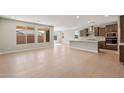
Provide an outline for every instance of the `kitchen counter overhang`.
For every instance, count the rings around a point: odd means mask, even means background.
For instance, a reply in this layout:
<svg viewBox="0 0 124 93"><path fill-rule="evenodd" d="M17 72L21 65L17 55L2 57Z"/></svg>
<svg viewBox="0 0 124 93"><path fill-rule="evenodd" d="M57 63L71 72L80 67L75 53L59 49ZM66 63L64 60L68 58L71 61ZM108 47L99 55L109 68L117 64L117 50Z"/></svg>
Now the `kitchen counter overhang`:
<svg viewBox="0 0 124 93"><path fill-rule="evenodd" d="M99 52L98 46L98 42L100 41L94 40L70 40L70 47L72 48L81 50L90 52L97 53Z"/></svg>

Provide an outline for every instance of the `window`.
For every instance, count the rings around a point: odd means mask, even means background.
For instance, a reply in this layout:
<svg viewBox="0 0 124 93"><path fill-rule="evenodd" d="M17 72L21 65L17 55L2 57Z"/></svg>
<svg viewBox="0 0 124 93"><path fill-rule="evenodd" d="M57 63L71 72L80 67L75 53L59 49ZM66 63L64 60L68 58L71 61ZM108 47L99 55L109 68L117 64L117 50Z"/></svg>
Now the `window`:
<svg viewBox="0 0 124 93"><path fill-rule="evenodd" d="M16 39L17 37L16 42L18 44L23 44L30 43L34 43L35 41L34 28L29 26L16 26Z"/></svg>
<svg viewBox="0 0 124 93"><path fill-rule="evenodd" d="M38 43L43 43L45 40L45 32L43 31L38 31Z"/></svg>
<svg viewBox="0 0 124 93"><path fill-rule="evenodd" d="M35 41L34 31L30 30L28 30L27 32L26 30L27 36L27 43L34 43Z"/></svg>
<svg viewBox="0 0 124 93"><path fill-rule="evenodd" d="M24 31L25 27L23 26L16 26L16 39L17 37L16 42L18 44L26 44L26 32Z"/></svg>
<svg viewBox="0 0 124 93"><path fill-rule="evenodd" d="M17 40L17 44L26 44L26 35L24 31L22 30L17 30L16 32Z"/></svg>
<svg viewBox="0 0 124 93"><path fill-rule="evenodd" d="M24 44L35 43L35 32L33 27L29 26L22 26L18 25L17 27L16 25L16 44ZM39 43L50 42L50 33L49 28L38 28L37 41Z"/></svg>
<svg viewBox="0 0 124 93"><path fill-rule="evenodd" d="M26 35L27 33L27 43L35 43L35 37L34 28L29 26L27 26Z"/></svg>
<svg viewBox="0 0 124 93"><path fill-rule="evenodd" d="M38 43L47 42L51 41L50 40L50 33L48 28L39 28L38 31Z"/></svg>

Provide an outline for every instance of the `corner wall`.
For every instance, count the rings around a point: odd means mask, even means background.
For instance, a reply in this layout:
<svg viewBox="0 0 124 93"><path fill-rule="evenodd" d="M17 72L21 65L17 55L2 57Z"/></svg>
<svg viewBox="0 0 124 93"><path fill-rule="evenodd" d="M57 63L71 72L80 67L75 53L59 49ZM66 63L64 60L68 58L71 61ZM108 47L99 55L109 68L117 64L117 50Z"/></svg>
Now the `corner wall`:
<svg viewBox="0 0 124 93"><path fill-rule="evenodd" d="M34 49L46 47L53 47L54 42L53 41L53 35L54 27L50 26L46 26L38 24L29 23L13 20L0 18L0 53L7 53L21 51ZM50 42L48 43L36 43L36 42L31 44L27 44L17 45L16 42L16 25L24 25L31 26L36 28L45 27L49 27L50 29ZM37 31L37 29L34 30Z"/></svg>

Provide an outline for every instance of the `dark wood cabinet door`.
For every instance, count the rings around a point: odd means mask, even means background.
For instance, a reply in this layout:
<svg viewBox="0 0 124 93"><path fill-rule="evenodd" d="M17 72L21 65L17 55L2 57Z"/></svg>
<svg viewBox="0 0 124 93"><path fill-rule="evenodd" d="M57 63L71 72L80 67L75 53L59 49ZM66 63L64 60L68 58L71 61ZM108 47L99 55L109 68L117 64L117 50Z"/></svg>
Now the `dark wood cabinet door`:
<svg viewBox="0 0 124 93"><path fill-rule="evenodd" d="M120 45L120 62L123 62L124 64L124 45Z"/></svg>
<svg viewBox="0 0 124 93"><path fill-rule="evenodd" d="M105 41L100 41L98 44L98 48L101 49L106 49L106 46Z"/></svg>
<svg viewBox="0 0 124 93"><path fill-rule="evenodd" d="M105 28L99 28L99 36L105 36Z"/></svg>
<svg viewBox="0 0 124 93"><path fill-rule="evenodd" d="M95 27L95 36L99 36L99 27Z"/></svg>
<svg viewBox="0 0 124 93"><path fill-rule="evenodd" d="M113 32L113 25L109 25L109 29L108 32Z"/></svg>
<svg viewBox="0 0 124 93"><path fill-rule="evenodd" d="M107 32L117 32L117 24L113 24L109 25L106 25L105 30Z"/></svg>
<svg viewBox="0 0 124 93"><path fill-rule="evenodd" d="M113 50L117 50L117 45L106 45L106 49Z"/></svg>
<svg viewBox="0 0 124 93"><path fill-rule="evenodd" d="M120 42L123 43L124 43L124 16L120 16Z"/></svg>
<svg viewBox="0 0 124 93"><path fill-rule="evenodd" d="M110 26L108 25L106 25L105 30L106 32L110 32Z"/></svg>
<svg viewBox="0 0 124 93"><path fill-rule="evenodd" d="M115 24L113 26L113 32L117 32L118 28L118 26L119 25Z"/></svg>

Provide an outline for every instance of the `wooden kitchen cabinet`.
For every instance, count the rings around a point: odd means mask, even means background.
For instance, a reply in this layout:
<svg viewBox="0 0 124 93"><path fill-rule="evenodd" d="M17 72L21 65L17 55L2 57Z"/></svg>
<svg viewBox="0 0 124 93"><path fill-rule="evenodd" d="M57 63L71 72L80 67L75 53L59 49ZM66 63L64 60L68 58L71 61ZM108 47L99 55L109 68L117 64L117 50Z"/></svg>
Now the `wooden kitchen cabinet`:
<svg viewBox="0 0 124 93"><path fill-rule="evenodd" d="M96 27L95 27L95 36L105 36L105 32L106 34L105 29L106 28Z"/></svg>
<svg viewBox="0 0 124 93"><path fill-rule="evenodd" d="M114 26L112 25L110 25L109 31L112 32L114 32Z"/></svg>
<svg viewBox="0 0 124 93"><path fill-rule="evenodd" d="M120 16L120 42L123 43L124 43L124 16Z"/></svg>
<svg viewBox="0 0 124 93"><path fill-rule="evenodd" d="M99 49L106 49L106 46L105 41L100 41L98 44Z"/></svg>
<svg viewBox="0 0 124 93"><path fill-rule="evenodd" d="M116 24L112 24L114 25L113 30L115 32L117 32L118 28L118 25Z"/></svg>
<svg viewBox="0 0 124 93"><path fill-rule="evenodd" d="M123 15L121 16L120 17L120 43L124 43L124 15ZM120 52L119 50L120 63L121 62L123 62L123 66L124 64L124 45L119 45Z"/></svg>
<svg viewBox="0 0 124 93"><path fill-rule="evenodd" d="M105 29L105 28L99 28L99 36L105 36L105 32L106 34Z"/></svg>
<svg viewBox="0 0 124 93"><path fill-rule="evenodd" d="M117 50L117 45L106 45L106 49L113 50Z"/></svg>
<svg viewBox="0 0 124 93"><path fill-rule="evenodd" d="M99 36L99 27L95 27L95 36Z"/></svg>
<svg viewBox="0 0 124 93"><path fill-rule="evenodd" d="M101 49L106 49L113 50L117 50L117 45L112 44L114 45L109 44L111 45L109 45L104 42L106 41L100 41L98 44L98 48Z"/></svg>
<svg viewBox="0 0 124 93"><path fill-rule="evenodd" d="M117 24L113 24L109 25L106 25L105 30L107 32L117 32Z"/></svg>
<svg viewBox="0 0 124 93"><path fill-rule="evenodd" d="M120 55L119 56L120 58L120 62L123 62L124 65L124 45L120 45L120 49L119 47L120 51Z"/></svg>
<svg viewBox="0 0 124 93"><path fill-rule="evenodd" d="M104 27L96 27L95 30L95 36L102 36L106 37L106 33L112 33L110 32L114 33L112 32L117 32L117 24L109 24L111 25L107 25ZM106 41L100 41L98 46L99 46L100 49L106 49L113 50L117 50L118 46L117 48L117 44L106 44ZM124 26L124 25L123 24L123 26ZM123 35L124 37L124 34Z"/></svg>
<svg viewBox="0 0 124 93"><path fill-rule="evenodd" d="M105 28L101 27L95 27L95 36L105 36L107 34L105 33L112 32L117 32L117 24L112 24L110 25L106 25L106 27ZM123 27L123 26L122 25L122 27ZM124 34L123 35L124 37Z"/></svg>
<svg viewBox="0 0 124 93"><path fill-rule="evenodd" d="M106 25L105 29L107 33L108 32L111 32L111 26L110 25Z"/></svg>

